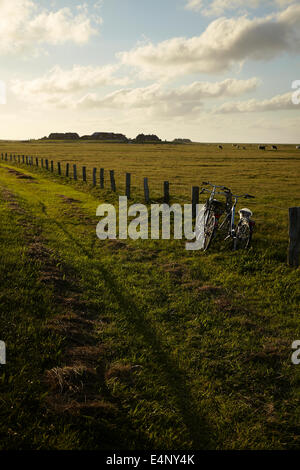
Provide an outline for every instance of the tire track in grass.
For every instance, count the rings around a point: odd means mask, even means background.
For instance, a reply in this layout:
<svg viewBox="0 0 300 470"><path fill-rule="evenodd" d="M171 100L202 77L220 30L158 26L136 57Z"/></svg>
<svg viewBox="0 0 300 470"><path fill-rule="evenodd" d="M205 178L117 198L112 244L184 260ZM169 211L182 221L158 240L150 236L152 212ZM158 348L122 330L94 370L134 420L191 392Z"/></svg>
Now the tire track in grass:
<svg viewBox="0 0 300 470"><path fill-rule="evenodd" d="M39 266L39 281L47 290L51 291L53 304L60 313L47 320L45 330L50 333L62 338L65 349L62 359L62 364L45 372L43 380L49 390L46 399L47 409L53 413L73 416L93 420L92 433L95 432L93 438L99 441L98 446L110 447L109 441L118 445L122 450L129 436L136 440L128 422L117 401L111 395L105 384L105 371L107 367L105 346L100 343L95 331L100 322L95 320L95 312L91 311L87 302L81 300L81 290L72 273L58 258L56 252L47 245L47 241L43 235L41 227L28 210L21 206L16 195L6 188L1 187L3 198L12 212L21 216L17 223L25 229L24 240L27 246L26 253L29 262ZM122 422L124 429L117 430L117 422ZM100 444L103 438L105 443Z"/></svg>
<svg viewBox="0 0 300 470"><path fill-rule="evenodd" d="M97 275L103 279L108 290L119 307L120 320L132 334L143 338L144 347L148 348L150 357L156 368L155 374L158 374L158 380L168 392L184 426L186 435L186 439L190 439L190 447L202 449L213 448L213 442L210 430L203 415L198 414L197 407L188 385L189 379L175 357L171 355L159 334L156 327L144 311L130 294L126 293L114 274L107 266L99 261L95 262L93 248L87 247L81 242L80 238L90 240L92 235L85 229L83 222L79 239L64 224L54 219L52 213L51 223L55 224L57 233L63 233L75 248L85 256L92 267L96 264ZM53 372L56 390L65 388L61 383L64 377ZM43 215L49 222L50 217L44 204L41 200L39 205L43 204L42 211ZM75 387L78 385L75 379ZM65 375L68 376L68 370Z"/></svg>

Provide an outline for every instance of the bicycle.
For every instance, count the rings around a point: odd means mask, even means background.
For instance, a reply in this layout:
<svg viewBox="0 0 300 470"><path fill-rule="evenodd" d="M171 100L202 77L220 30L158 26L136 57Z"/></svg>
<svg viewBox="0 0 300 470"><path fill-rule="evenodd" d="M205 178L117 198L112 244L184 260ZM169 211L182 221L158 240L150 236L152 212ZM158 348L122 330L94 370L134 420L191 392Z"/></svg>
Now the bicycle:
<svg viewBox="0 0 300 470"><path fill-rule="evenodd" d="M203 211L198 214L196 221L196 231L200 236L201 232L201 226L203 229L203 238L204 236L203 250L206 251L208 250L215 236L216 232L218 228L220 217L227 211L229 206L231 207L231 190L224 186L218 186L209 182L203 182L202 184L207 186L211 186L213 189L202 188L200 194L207 192L209 192L210 196L205 205ZM215 198L216 194L222 195L226 197L226 203L219 201ZM217 191L218 188L224 191Z"/></svg>
<svg viewBox="0 0 300 470"><path fill-rule="evenodd" d="M237 203L240 198L250 199L254 199L255 197L248 194L242 195L233 195L232 193L232 198L234 198L231 209L227 214L223 222L220 224L219 229L221 232L223 231L228 234L225 239L226 240L232 237L233 243L233 250L242 249L248 249L250 246L252 240L252 236L255 223L251 218L253 214L251 210L247 208L244 208L239 211L240 219L236 227L235 224L235 215Z"/></svg>

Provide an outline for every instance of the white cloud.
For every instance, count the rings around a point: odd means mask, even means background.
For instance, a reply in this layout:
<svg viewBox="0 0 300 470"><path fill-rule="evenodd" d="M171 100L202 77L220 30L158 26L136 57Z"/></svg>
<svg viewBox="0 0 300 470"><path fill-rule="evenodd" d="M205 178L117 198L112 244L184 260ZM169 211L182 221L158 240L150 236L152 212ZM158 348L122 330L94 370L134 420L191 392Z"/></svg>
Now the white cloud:
<svg viewBox="0 0 300 470"><path fill-rule="evenodd" d="M257 88L260 82L256 77L248 80L244 80L228 79L221 82L212 83L208 82L195 82L189 85L179 87L175 89L167 90L160 84L154 84L148 87L132 89L122 89L109 94L102 98L94 94L88 94L72 104L77 108L89 109L96 108L101 109L105 108L126 109L142 109L149 115L171 116L193 114L198 112L203 106L202 100L219 98L224 97L233 97L240 96ZM66 105L68 104L65 100L62 104Z"/></svg>
<svg viewBox="0 0 300 470"><path fill-rule="evenodd" d="M91 23L84 8L79 14L73 14L70 8L63 8L56 11L40 10L37 5L37 3L30 0L0 0L0 32L1 36L0 49L0 54L8 54L32 51L36 51L38 47L44 44L58 45L69 41L79 44L83 44L87 42L92 35L96 32Z"/></svg>
<svg viewBox="0 0 300 470"><path fill-rule="evenodd" d="M116 85L126 86L130 83L130 79L126 77L118 77L115 73L119 70L119 65L109 65L104 67L76 66L69 70L64 70L60 67L56 66L43 76L32 80L25 81L18 79L12 80L10 84L10 90L20 99L29 103L41 105L43 103L62 107L97 108L147 108L163 104L173 108L181 103L185 103L187 111L195 106L199 106L201 99L228 97L237 97L257 89L261 81L256 77L245 80L229 79L219 82L195 82L191 84L168 90L158 83L146 87L136 88L123 88L108 94L101 98L95 93L89 93L79 99L77 94L85 89L93 89L101 86Z"/></svg>
<svg viewBox="0 0 300 470"><path fill-rule="evenodd" d="M119 67L116 65L110 65L102 67L84 66L74 65L72 69L64 70L60 66L56 66L44 75L35 79L26 81L18 79L12 80L10 88L13 93L25 101L30 102L40 101L55 103L56 100L61 100L62 94L64 98L68 94L76 93L82 90L101 86L114 85L123 86L129 84L129 79L125 77L118 78L115 74Z"/></svg>
<svg viewBox="0 0 300 470"><path fill-rule="evenodd" d="M197 0L187 0L186 8L191 10L198 11L207 16L216 16L224 14L228 10L240 10L244 11L249 9L253 9L257 8L261 6L267 6L278 7L284 7L293 3L295 3L295 0L247 0L247 3L243 0L215 0L211 1Z"/></svg>
<svg viewBox="0 0 300 470"><path fill-rule="evenodd" d="M183 74L194 73L214 73L226 71L236 64L242 64L246 59L257 60L269 60L283 53L299 53L300 45L300 4L291 6L279 13L260 18L250 19L245 16L230 19L220 18L212 22L202 34L188 39L183 37L172 38L156 45L150 43L119 54L118 55L123 64L140 68L145 76L172 77Z"/></svg>
<svg viewBox="0 0 300 470"><path fill-rule="evenodd" d="M239 102L231 102L225 103L215 110L215 113L221 114L234 113L248 113L261 112L274 111L291 110L295 110L299 111L299 107L295 106L292 102L292 93L289 93L284 94L275 96L270 99L260 100L252 99L247 101Z"/></svg>

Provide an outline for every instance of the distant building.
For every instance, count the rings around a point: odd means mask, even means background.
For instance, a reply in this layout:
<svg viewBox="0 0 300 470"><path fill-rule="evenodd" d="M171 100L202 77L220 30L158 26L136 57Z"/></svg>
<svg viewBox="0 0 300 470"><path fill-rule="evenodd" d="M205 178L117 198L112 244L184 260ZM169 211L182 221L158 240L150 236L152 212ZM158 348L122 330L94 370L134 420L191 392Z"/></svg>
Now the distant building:
<svg viewBox="0 0 300 470"><path fill-rule="evenodd" d="M191 143L193 142L189 139L183 138L176 138L172 141L175 143Z"/></svg>
<svg viewBox="0 0 300 470"><path fill-rule="evenodd" d="M79 139L79 135L76 133L51 133L48 138L48 139L53 140L77 140Z"/></svg>
<svg viewBox="0 0 300 470"><path fill-rule="evenodd" d="M84 136L87 137L89 139L93 140L112 141L114 141L127 142L128 140L126 136L120 133L116 133L100 132L96 132L89 136Z"/></svg>
<svg viewBox="0 0 300 470"><path fill-rule="evenodd" d="M151 134L153 135L148 135L140 134L136 137L135 141L138 143L154 143L161 142L161 140L158 136Z"/></svg>

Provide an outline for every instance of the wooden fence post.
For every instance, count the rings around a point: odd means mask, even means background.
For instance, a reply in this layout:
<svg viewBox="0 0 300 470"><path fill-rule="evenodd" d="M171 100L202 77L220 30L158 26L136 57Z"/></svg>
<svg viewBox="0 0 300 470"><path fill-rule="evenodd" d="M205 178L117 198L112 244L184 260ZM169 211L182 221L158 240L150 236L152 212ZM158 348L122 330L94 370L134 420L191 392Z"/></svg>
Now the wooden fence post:
<svg viewBox="0 0 300 470"><path fill-rule="evenodd" d="M45 163L45 167L47 171L49 168L48 158L47 160L46 158Z"/></svg>
<svg viewBox="0 0 300 470"><path fill-rule="evenodd" d="M150 202L149 188L148 183L148 178L144 178L144 194L145 202L148 203Z"/></svg>
<svg viewBox="0 0 300 470"><path fill-rule="evenodd" d="M300 207L294 207L289 209L289 234L290 242L289 240L288 260L288 264L292 267L299 267L300 243Z"/></svg>
<svg viewBox="0 0 300 470"><path fill-rule="evenodd" d="M169 183L170 182L166 181L164 183L164 202L165 204L169 204L170 200L169 189Z"/></svg>
<svg viewBox="0 0 300 470"><path fill-rule="evenodd" d="M66 163L66 177L69 177L69 163Z"/></svg>
<svg viewBox="0 0 300 470"><path fill-rule="evenodd" d="M97 183L97 169L95 168L93 168L93 186L95 187Z"/></svg>
<svg viewBox="0 0 300 470"><path fill-rule="evenodd" d="M73 178L76 182L77 178L77 169L76 164L73 164Z"/></svg>
<svg viewBox="0 0 300 470"><path fill-rule="evenodd" d="M198 186L194 186L193 188L192 186L192 218L195 218L197 213L197 206L199 203L199 188Z"/></svg>
<svg viewBox="0 0 300 470"><path fill-rule="evenodd" d="M28 156L26 156L26 165L28 165Z"/></svg>
<svg viewBox="0 0 300 470"><path fill-rule="evenodd" d="M41 167L44 168L44 161L42 157L41 162Z"/></svg>
<svg viewBox="0 0 300 470"><path fill-rule="evenodd" d="M130 173L126 173L126 193L125 193L128 199L130 199L131 189L131 175Z"/></svg>
<svg viewBox="0 0 300 470"><path fill-rule="evenodd" d="M104 189L104 170L102 167L100 170L100 189Z"/></svg>
<svg viewBox="0 0 300 470"><path fill-rule="evenodd" d="M18 163L20 163L20 155L18 155Z"/></svg>
<svg viewBox="0 0 300 470"><path fill-rule="evenodd" d="M86 174L86 168L84 165L82 168L82 174L83 182L86 182L87 181Z"/></svg>
<svg viewBox="0 0 300 470"><path fill-rule="evenodd" d="M116 192L116 187L114 175L114 170L110 170L110 174L111 190L114 192Z"/></svg>
<svg viewBox="0 0 300 470"><path fill-rule="evenodd" d="M5 161L7 161L7 153L5 153Z"/></svg>
<svg viewBox="0 0 300 470"><path fill-rule="evenodd" d="M36 156L36 165L38 168L38 158Z"/></svg>
<svg viewBox="0 0 300 470"><path fill-rule="evenodd" d="M55 171L54 170L54 165L52 160L51 162L51 172Z"/></svg>
<svg viewBox="0 0 300 470"><path fill-rule="evenodd" d="M12 161L12 154L10 154L10 161Z"/></svg>
<svg viewBox="0 0 300 470"><path fill-rule="evenodd" d="M57 163L58 169L58 174L61 175L61 163L59 162Z"/></svg>

